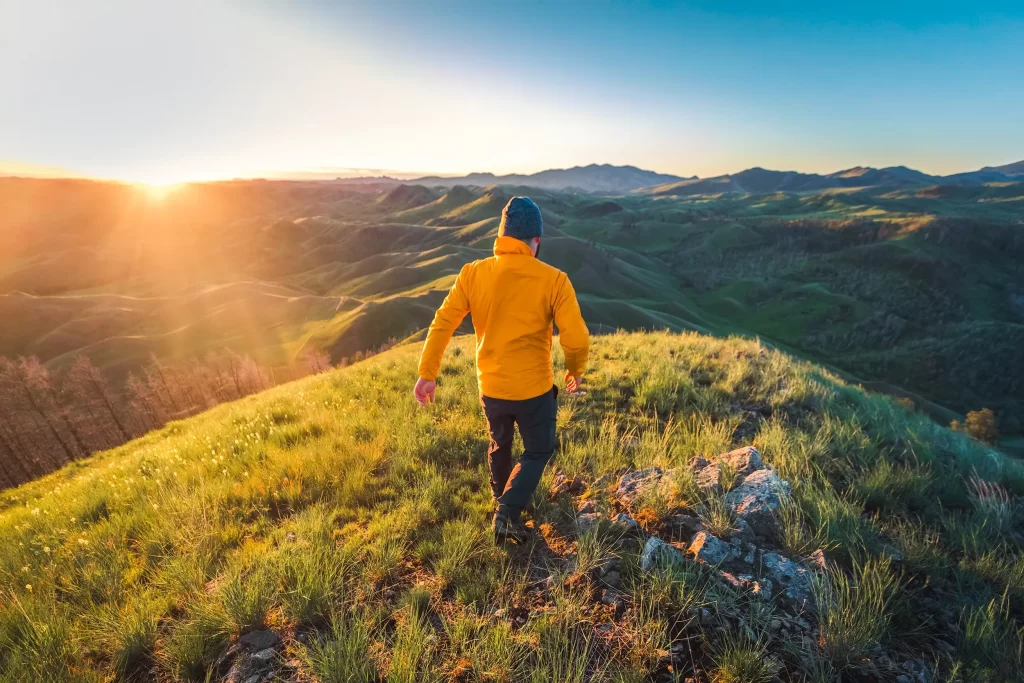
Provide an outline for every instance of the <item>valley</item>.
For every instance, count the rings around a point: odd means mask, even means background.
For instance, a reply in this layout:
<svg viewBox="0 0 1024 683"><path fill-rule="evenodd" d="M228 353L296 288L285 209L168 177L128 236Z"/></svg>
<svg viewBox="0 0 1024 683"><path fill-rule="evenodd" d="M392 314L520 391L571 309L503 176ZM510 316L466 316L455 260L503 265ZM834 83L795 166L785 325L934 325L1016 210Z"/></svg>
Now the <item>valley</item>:
<svg viewBox="0 0 1024 683"><path fill-rule="evenodd" d="M489 255L500 209L513 194L530 194L542 208L547 232L541 258L570 274L592 332L668 329L754 336L881 390L907 396L941 423L983 406L996 411L1007 448L1015 449L1024 415L1024 283L1019 266L1024 252L1024 183L995 169L946 181L903 169L857 169L827 177L753 169L721 179L681 180L613 195L509 185L414 185L390 181L246 181L185 185L159 195L137 186L74 180L0 179L0 204L6 225L0 240L0 356L34 355L57 371L84 353L116 383L153 357L180 361L226 347L282 371L311 349L326 351L334 363L389 343L418 340L462 264ZM609 169L596 167L602 183Z"/></svg>

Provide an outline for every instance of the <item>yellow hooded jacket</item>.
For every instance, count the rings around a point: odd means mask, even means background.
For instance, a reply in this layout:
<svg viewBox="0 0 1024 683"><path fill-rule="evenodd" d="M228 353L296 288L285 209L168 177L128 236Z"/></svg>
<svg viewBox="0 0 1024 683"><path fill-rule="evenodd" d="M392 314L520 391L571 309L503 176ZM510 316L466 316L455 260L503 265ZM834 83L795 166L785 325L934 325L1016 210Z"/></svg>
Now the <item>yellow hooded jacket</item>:
<svg viewBox="0 0 1024 683"><path fill-rule="evenodd" d="M551 356L553 321L558 327L567 370L574 375L583 375L588 357L589 334L581 313L574 289L565 273L535 258L527 243L513 237L499 236L494 243L494 256L465 265L430 325L419 363L419 377L428 380L436 380L444 351L452 335L467 313L471 314L476 337L477 367L480 393L487 397L511 400L522 400L539 396L550 390L553 384Z"/></svg>

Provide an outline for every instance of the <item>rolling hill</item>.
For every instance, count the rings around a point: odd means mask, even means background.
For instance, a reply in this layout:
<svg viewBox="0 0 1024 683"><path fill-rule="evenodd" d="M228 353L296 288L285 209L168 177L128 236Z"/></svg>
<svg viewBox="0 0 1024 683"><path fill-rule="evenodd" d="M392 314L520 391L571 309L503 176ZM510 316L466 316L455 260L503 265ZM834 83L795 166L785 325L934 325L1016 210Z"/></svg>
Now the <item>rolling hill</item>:
<svg viewBox="0 0 1024 683"><path fill-rule="evenodd" d="M1006 448L1014 449L1024 424L1024 356L1024 286L1018 266L1024 253L1024 182L926 184L917 171L899 168L856 168L825 176L754 169L719 179L691 180L610 196L511 185L431 187L413 184L245 181L190 185L159 199L131 186L83 181L0 179L4 226L0 237L0 316L0 356L35 355L57 372L85 353L116 382L150 358L187 359L226 345L268 366L287 366L309 349L326 350L334 363L394 339L418 338L462 264L489 255L501 207L514 194L530 194L542 207L548 236L541 257L570 274L593 331L665 329L751 335L827 366L850 379L909 398L942 423L984 406L996 411Z"/></svg>

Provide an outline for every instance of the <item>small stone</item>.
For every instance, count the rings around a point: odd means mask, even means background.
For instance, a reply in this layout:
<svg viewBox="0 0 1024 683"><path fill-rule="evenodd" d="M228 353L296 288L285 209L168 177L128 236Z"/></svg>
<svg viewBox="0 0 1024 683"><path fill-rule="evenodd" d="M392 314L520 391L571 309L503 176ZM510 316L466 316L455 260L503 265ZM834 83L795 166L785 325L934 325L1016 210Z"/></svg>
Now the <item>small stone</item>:
<svg viewBox="0 0 1024 683"><path fill-rule="evenodd" d="M758 470L765 469L765 465L757 449L751 446L747 446L723 454L717 457L719 461L728 465L736 474L738 478L742 478Z"/></svg>
<svg viewBox="0 0 1024 683"><path fill-rule="evenodd" d="M290 531L286 535L286 542L292 543L296 541L297 537L295 532Z"/></svg>
<svg viewBox="0 0 1024 683"><path fill-rule="evenodd" d="M812 567L819 569L826 569L827 565L823 550L820 548L811 553L808 560Z"/></svg>
<svg viewBox="0 0 1024 683"><path fill-rule="evenodd" d="M904 674L900 674L896 679L897 683L912 683L910 676Z"/></svg>
<svg viewBox="0 0 1024 683"><path fill-rule="evenodd" d="M647 540L641 555L641 569L644 571L650 571L660 564L670 564L684 561L683 555L679 550L654 535Z"/></svg>
<svg viewBox="0 0 1024 683"><path fill-rule="evenodd" d="M568 489L569 493L575 495L582 493L587 489L587 484L581 477L577 476L571 480Z"/></svg>
<svg viewBox="0 0 1024 683"><path fill-rule="evenodd" d="M785 595L799 604L810 600L810 584L809 571L804 567L777 553L769 552L762 554L762 567L771 579L780 583L784 588Z"/></svg>
<svg viewBox="0 0 1024 683"><path fill-rule="evenodd" d="M695 535L686 552L693 555L697 560L709 565L716 566L722 564L731 557L734 550L730 545L702 530Z"/></svg>
<svg viewBox="0 0 1024 683"><path fill-rule="evenodd" d="M592 500L585 500L580 503L577 509L577 514L587 514L592 513L597 511L596 503Z"/></svg>
<svg viewBox="0 0 1024 683"><path fill-rule="evenodd" d="M599 625L598 625L597 629L603 632L607 632L611 631L614 627L614 625L609 623L604 623Z"/></svg>
<svg viewBox="0 0 1024 683"><path fill-rule="evenodd" d="M504 608L499 608L493 612L493 617L500 619L505 617L508 611Z"/></svg>
<svg viewBox="0 0 1024 683"><path fill-rule="evenodd" d="M251 655L250 661L257 664L266 664L275 658L277 654L275 648L267 648L262 650L258 651Z"/></svg>
<svg viewBox="0 0 1024 683"><path fill-rule="evenodd" d="M601 602L606 605L613 605L618 598L619 597L617 592L609 589L605 589L601 595Z"/></svg>
<svg viewBox="0 0 1024 683"><path fill-rule="evenodd" d="M579 534L584 534L596 528L600 523L602 516L598 513L594 512L594 513L581 514L576 519L576 527Z"/></svg>
<svg viewBox="0 0 1024 683"><path fill-rule="evenodd" d="M628 531L632 531L639 528L639 523L626 513L619 513L613 520L614 524L623 528Z"/></svg>
<svg viewBox="0 0 1024 683"><path fill-rule="evenodd" d="M627 504L631 504L639 495L657 485L665 473L659 467L653 467L627 473L620 478L616 491L617 497Z"/></svg>
<svg viewBox="0 0 1024 683"><path fill-rule="evenodd" d="M727 506L739 517L745 520L756 534L769 535L774 531L776 524L775 513L781 507L783 497L789 493L789 484L781 479L773 470L764 469L755 471L746 477L741 484L728 493L725 500Z"/></svg>
<svg viewBox="0 0 1024 683"><path fill-rule="evenodd" d="M694 473L694 479L697 487L706 493L711 494L716 494L720 492L720 465L716 462L707 465Z"/></svg>
<svg viewBox="0 0 1024 683"><path fill-rule="evenodd" d="M621 580L621 574L617 571L610 571L601 578L603 582L610 586L618 586Z"/></svg>
<svg viewBox="0 0 1024 683"><path fill-rule="evenodd" d="M242 635L239 639L240 644L252 650L263 650L277 646L280 641L279 637L273 630L267 630L253 631Z"/></svg>
<svg viewBox="0 0 1024 683"><path fill-rule="evenodd" d="M770 630L774 632L779 631L782 626L781 620L777 618L773 618L770 622Z"/></svg>
<svg viewBox="0 0 1024 683"><path fill-rule="evenodd" d="M264 676L261 674L255 674L245 679L244 683L260 683L264 680Z"/></svg>
<svg viewBox="0 0 1024 683"><path fill-rule="evenodd" d="M570 482L562 472L558 471L553 477L551 486L549 490L551 497L555 497L568 492Z"/></svg>

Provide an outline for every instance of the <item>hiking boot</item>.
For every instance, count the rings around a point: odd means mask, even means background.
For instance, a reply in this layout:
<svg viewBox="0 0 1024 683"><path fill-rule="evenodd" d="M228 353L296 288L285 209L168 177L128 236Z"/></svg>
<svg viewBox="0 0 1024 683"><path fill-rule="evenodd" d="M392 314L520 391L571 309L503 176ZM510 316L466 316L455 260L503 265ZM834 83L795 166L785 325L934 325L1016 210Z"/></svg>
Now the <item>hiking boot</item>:
<svg viewBox="0 0 1024 683"><path fill-rule="evenodd" d="M520 543L527 541L531 535L531 531L519 520L514 521L503 515L495 514L492 526L496 541L513 540Z"/></svg>

